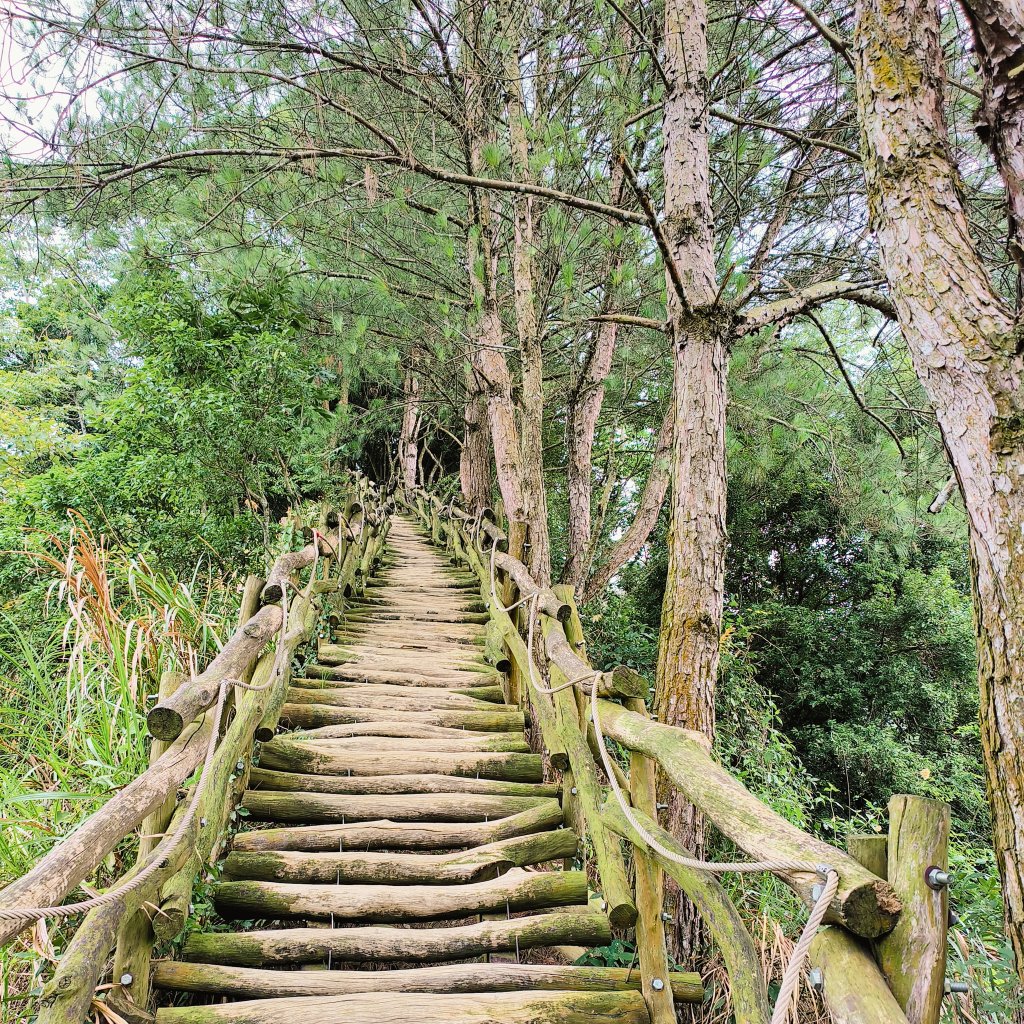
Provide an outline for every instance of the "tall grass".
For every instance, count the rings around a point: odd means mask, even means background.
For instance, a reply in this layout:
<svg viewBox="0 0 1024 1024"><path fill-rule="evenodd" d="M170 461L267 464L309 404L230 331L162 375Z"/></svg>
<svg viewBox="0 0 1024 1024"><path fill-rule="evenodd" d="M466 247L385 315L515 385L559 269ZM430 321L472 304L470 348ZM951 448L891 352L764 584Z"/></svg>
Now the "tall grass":
<svg viewBox="0 0 1024 1024"><path fill-rule="evenodd" d="M195 671L220 647L236 598L235 587L201 567L186 581L110 545L81 518L73 515L66 537L49 536L33 550L8 555L29 559L44 597L35 596L35 615L23 608L0 612L0 886L21 875L76 825L148 766L148 743L144 718L163 670ZM42 976L73 930L74 924L49 927L42 924L0 954L0 1021L17 1021L29 1007L18 997L38 990ZM135 841L133 837L122 844L84 887L103 887L132 864Z"/></svg>

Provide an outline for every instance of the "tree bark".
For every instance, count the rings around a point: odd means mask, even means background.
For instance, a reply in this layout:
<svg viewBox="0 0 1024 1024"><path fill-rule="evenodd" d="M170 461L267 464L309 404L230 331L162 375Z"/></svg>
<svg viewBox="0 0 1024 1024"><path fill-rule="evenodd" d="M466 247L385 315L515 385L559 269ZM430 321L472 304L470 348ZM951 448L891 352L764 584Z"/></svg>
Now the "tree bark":
<svg viewBox="0 0 1024 1024"><path fill-rule="evenodd" d="M489 505L491 492L490 447L487 425L486 401L479 378L471 366L467 372L467 392L463 416L463 441L460 456L460 483L466 509L470 512L476 514Z"/></svg>
<svg viewBox="0 0 1024 1024"><path fill-rule="evenodd" d="M715 689L724 588L726 471L725 440L727 341L731 331L730 316L717 306L708 132L708 61L706 0L668 0L665 7L664 64L668 84L664 108L665 239L670 263L667 285L669 319L674 351L673 400L672 508L668 538L668 569L659 646L656 709L660 721L713 735ZM670 788L667 794L667 829L700 857L706 848L705 822L681 794ZM674 954L682 962L692 955L699 939L699 917L687 902L681 904Z"/></svg>
<svg viewBox="0 0 1024 1024"><path fill-rule="evenodd" d="M512 265L514 304L521 362L520 439L524 511L528 524L529 550L527 564L543 587L551 583L551 557L544 476L543 431L544 400L541 331L535 284L535 248L533 198L526 195L514 195L512 201L513 226ZM516 0L512 0L505 8L505 93L511 164L516 180L533 181L527 130L527 112L519 62L520 25L524 14ZM542 90L534 90L535 101Z"/></svg>
<svg viewBox="0 0 1024 1024"><path fill-rule="evenodd" d="M417 440L420 424L420 380L412 368L405 372L403 391L403 415L398 447L399 466L404 486L409 489L414 489L417 484L418 452Z"/></svg>
<svg viewBox="0 0 1024 1024"><path fill-rule="evenodd" d="M977 131L990 148L1007 188L1010 250L1020 269L1024 267L1024 157L1024 77L1020 74L1024 66L1024 9L1019 1L964 0L963 5L973 28L976 53L984 85L980 113L984 121Z"/></svg>
<svg viewBox="0 0 1024 1024"><path fill-rule="evenodd" d="M905 0L895 5L876 0L859 0L855 36L858 102L869 206L897 313L916 371L936 412L943 439L962 491L968 516L979 661L981 733L997 860L1002 877L1007 929L1020 975L1024 970L1024 720L1018 711L1024 698L1024 663L1019 655L1024 639L1024 564L1018 556L1024 521L1024 487L1021 476L1024 440L1019 329L992 287L970 236L957 171L951 159L942 109L944 83L939 12L933 0Z"/></svg>
<svg viewBox="0 0 1024 1024"><path fill-rule="evenodd" d="M526 519L519 431L516 419L511 376L504 353L504 337L498 304L492 235L493 229L489 193L475 189L471 194L473 222L467 234L466 256L475 316L471 349L471 366L486 401L486 409L497 480L508 518L521 524ZM465 115L470 173L475 176L482 172L484 147L495 140L489 120L493 102L491 69L484 66L486 48L482 24L483 12L476 4L463 7L464 19L463 61L465 68Z"/></svg>

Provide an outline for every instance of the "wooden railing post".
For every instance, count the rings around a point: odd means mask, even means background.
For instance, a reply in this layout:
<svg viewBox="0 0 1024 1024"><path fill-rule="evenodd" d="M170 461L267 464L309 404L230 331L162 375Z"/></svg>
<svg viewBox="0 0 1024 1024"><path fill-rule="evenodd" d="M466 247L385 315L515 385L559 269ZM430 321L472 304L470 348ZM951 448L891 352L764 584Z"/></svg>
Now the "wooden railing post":
<svg viewBox="0 0 1024 1024"><path fill-rule="evenodd" d="M642 989L651 1019L651 1024L674 1024L675 1014L668 978L669 967L662 914L664 907L664 883L663 874L655 859L634 846L634 856L637 908L636 941L642 980ZM647 756L631 751L629 776L631 804L656 822L658 816L656 804L656 766ZM646 713L646 703L638 698L632 698L625 702L627 707L639 713Z"/></svg>
<svg viewBox="0 0 1024 1024"><path fill-rule="evenodd" d="M115 987L108 999L113 998L116 1004L127 1002L126 1010L131 1006L145 1008L149 1001L152 946L154 939L150 916L143 910L122 918L117 934L113 976ZM143 865L158 844L175 810L177 792L168 795L161 807L146 817L141 824L137 862ZM166 700L182 685L186 677L178 672L166 671L161 676L158 691L158 701ZM151 742L149 764L154 765L170 744L154 737Z"/></svg>
<svg viewBox="0 0 1024 1024"><path fill-rule="evenodd" d="M897 1001L904 1010L910 1024L938 1024L945 984L948 917L948 843L950 824L950 807L944 802L908 795L896 795L889 802L890 826L888 841L888 879L903 902L903 910L894 929L877 943L877 955L884 974Z"/></svg>

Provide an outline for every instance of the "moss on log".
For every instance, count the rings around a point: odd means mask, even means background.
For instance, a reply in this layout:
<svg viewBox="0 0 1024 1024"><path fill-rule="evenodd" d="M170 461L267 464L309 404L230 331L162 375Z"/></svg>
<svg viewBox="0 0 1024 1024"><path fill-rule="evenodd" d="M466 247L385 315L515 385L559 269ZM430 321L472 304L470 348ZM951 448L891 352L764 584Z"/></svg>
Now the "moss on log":
<svg viewBox="0 0 1024 1024"><path fill-rule="evenodd" d="M836 927L826 927L819 930L812 942L809 953L809 963L821 970L824 984L823 995L835 1024L908 1024L907 1018L887 984L869 950L862 941Z"/></svg>
<svg viewBox="0 0 1024 1024"><path fill-rule="evenodd" d="M465 917L476 913L523 911L587 904L587 880L583 872L530 872L515 868L495 878L458 885L318 884L246 880L220 883L213 888L214 903L219 913L226 918L301 918L339 922L383 923Z"/></svg>
<svg viewBox="0 0 1024 1024"><path fill-rule="evenodd" d="M171 741L181 734L184 727L216 702L221 684L228 679L240 679L251 671L261 651L280 631L282 613L279 607L269 606L262 609L243 627L234 633L203 673L185 682L174 694L151 709L147 716L148 729L155 738Z"/></svg>
<svg viewBox="0 0 1024 1024"><path fill-rule="evenodd" d="M412 1020L425 1024L646 1024L646 1012L642 998L635 992L627 990L619 992L511 992L473 995L372 993L324 997L316 1002L315 1017L319 1024L404 1024ZM276 1024L282 1021L298 1019L313 1010L304 999L281 998L203 1007L160 1009L157 1015L158 1024Z"/></svg>
<svg viewBox="0 0 1024 1024"><path fill-rule="evenodd" d="M927 878L929 868L947 869L950 810L948 803L909 795L896 795L889 801L888 877L904 903L904 909L894 929L877 943L876 952L888 984L911 1024L937 1024L941 1014L946 967L948 915L948 889L945 885L934 889L929 886Z"/></svg>
<svg viewBox="0 0 1024 1024"><path fill-rule="evenodd" d="M389 795L329 794L253 791L245 792L243 806L254 820L305 823L357 821L372 821L384 818L393 821L419 822L424 821L452 822L481 821L507 817L554 800L552 798L456 793L422 793Z"/></svg>
<svg viewBox="0 0 1024 1024"><path fill-rule="evenodd" d="M484 712L498 712L511 713L519 710L514 706L479 700L451 690L436 687L366 686L357 685L349 688L316 688L291 687L287 699L291 703L317 704L337 707L389 709L413 711L431 711L441 709L463 709Z"/></svg>
<svg viewBox="0 0 1024 1024"><path fill-rule="evenodd" d="M567 966L542 964L482 963L432 966L384 971L283 971L170 961L161 961L154 966L154 985L167 989L248 998L350 994L370 992L481 993L509 991L591 991L614 992L639 989L640 979L635 969ZM698 1003L703 1000L704 991L698 974L672 971L668 976L671 993L676 1002Z"/></svg>
<svg viewBox="0 0 1024 1024"><path fill-rule="evenodd" d="M320 704L285 703L280 721L294 728L313 728L330 725L369 722L401 722L436 725L451 728L463 728L475 731L512 732L522 733L525 726L525 715L521 712L474 711L459 709L450 709L427 711L410 711L336 707Z"/></svg>
<svg viewBox="0 0 1024 1024"><path fill-rule="evenodd" d="M575 856L577 848L576 835L567 829L555 830L506 839L467 850L443 854L340 852L311 853L288 851L247 852L235 850L225 859L224 870L227 878L307 883L379 883L391 885L466 883L494 877L514 867L522 867Z"/></svg>
<svg viewBox="0 0 1024 1024"><path fill-rule="evenodd" d="M422 929L382 926L355 927L338 929L303 928L247 931L243 933L196 933L187 938L182 952L185 960L251 966L286 964L368 961L373 960L407 960L427 962L474 958L488 953L564 944L592 946L607 945L611 940L610 925L604 913L555 911L546 914L453 927Z"/></svg>
<svg viewBox="0 0 1024 1024"><path fill-rule="evenodd" d="M609 802L603 811L609 827L647 855L655 858L662 869L674 879L692 902L707 925L713 941L723 956L729 976L735 1024L767 1024L772 1015L757 948L738 911L726 892L713 876L686 868L659 854L648 845L628 821L617 803ZM633 813L643 826L663 847L680 856L692 856L673 837L639 809L634 809Z"/></svg>
<svg viewBox="0 0 1024 1024"><path fill-rule="evenodd" d="M552 801L506 818L480 823L400 823L385 821L338 825L324 825L251 831L236 835L232 847L237 850L295 850L318 851L401 849L436 850L467 846L477 846L513 836L529 834L557 826L562 820L561 806Z"/></svg>
<svg viewBox="0 0 1024 1024"><path fill-rule="evenodd" d="M327 776L295 773L256 768L250 774L251 790L312 793L373 794L459 793L559 798L562 788L554 783L524 783L436 774L375 776Z"/></svg>
<svg viewBox="0 0 1024 1024"><path fill-rule="evenodd" d="M269 768L327 774L376 775L420 773L437 773L538 783L544 778L541 755L521 753L438 753L406 753L399 759L389 755L363 751L353 752L321 751L304 744L279 745L271 749L269 744L261 751L260 764Z"/></svg>
<svg viewBox="0 0 1024 1024"><path fill-rule="evenodd" d="M709 756L703 744L685 730L661 724L606 700L599 702L599 715L604 734L630 749L654 758L671 780L718 829L754 859L793 859L815 864L829 864L840 873L840 887L830 907L827 920L838 923L860 936L875 938L893 929L902 905L891 884L873 874L847 854L799 830L759 800ZM780 872L776 874L810 905L814 902L811 891L821 878L814 872Z"/></svg>

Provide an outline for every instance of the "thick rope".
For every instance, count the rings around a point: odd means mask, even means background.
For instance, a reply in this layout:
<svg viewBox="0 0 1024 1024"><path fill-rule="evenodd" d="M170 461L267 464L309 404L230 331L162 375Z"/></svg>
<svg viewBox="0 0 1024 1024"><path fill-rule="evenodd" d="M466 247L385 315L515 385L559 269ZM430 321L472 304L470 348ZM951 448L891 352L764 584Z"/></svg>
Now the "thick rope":
<svg viewBox="0 0 1024 1024"><path fill-rule="evenodd" d="M667 848L638 821L616 778L601 726L598 711L598 685L602 672L593 670L556 687L544 687L537 681L533 654L539 594L535 592L516 604L530 603L527 639L528 672L532 688L542 694L553 694L590 681L590 707L599 753L614 796L627 821L650 848L666 859L686 868L716 874L732 873L803 872L820 875L823 881L806 923L785 970L770 1024L784 1024L799 983L802 970L812 941L838 889L840 878L839 873L829 865L790 859L778 859L753 862L709 862L682 856ZM494 545L491 551L491 594L495 602Z"/></svg>
<svg viewBox="0 0 1024 1024"><path fill-rule="evenodd" d="M143 866L131 879L102 894L79 902L49 907L26 907L0 908L0 921L26 925L42 919L64 919L114 903L144 885L163 865L169 856L186 836L209 784L210 768L217 750L222 718L228 692L232 687L251 692L262 692L273 686L284 672L283 660L286 647L288 616L288 590L286 585L282 597L282 617L273 669L267 682L259 685L248 684L236 679L225 679L220 683L214 712L213 725L199 778L187 808L177 827L156 846ZM314 556L310 579L315 579L320 555L320 531L314 531Z"/></svg>

